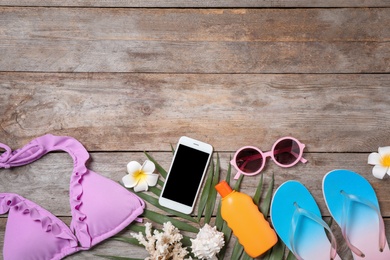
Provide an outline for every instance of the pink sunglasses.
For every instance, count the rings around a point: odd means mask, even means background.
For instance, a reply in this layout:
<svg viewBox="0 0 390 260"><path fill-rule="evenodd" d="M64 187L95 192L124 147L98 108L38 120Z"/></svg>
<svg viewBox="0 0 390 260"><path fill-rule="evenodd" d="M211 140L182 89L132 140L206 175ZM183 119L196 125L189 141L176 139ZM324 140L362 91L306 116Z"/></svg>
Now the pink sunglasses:
<svg viewBox="0 0 390 260"><path fill-rule="evenodd" d="M266 158L269 157L278 165L285 168L294 166L296 164L300 161L305 164L308 161L302 157L305 145L300 142L296 139L292 137L283 137L276 141L272 147L271 151L263 153L259 148L251 146L245 146L239 149L235 154L233 158L230 163L238 171L234 178L234 179L238 179L241 174L252 176L257 174L261 172L265 165Z"/></svg>

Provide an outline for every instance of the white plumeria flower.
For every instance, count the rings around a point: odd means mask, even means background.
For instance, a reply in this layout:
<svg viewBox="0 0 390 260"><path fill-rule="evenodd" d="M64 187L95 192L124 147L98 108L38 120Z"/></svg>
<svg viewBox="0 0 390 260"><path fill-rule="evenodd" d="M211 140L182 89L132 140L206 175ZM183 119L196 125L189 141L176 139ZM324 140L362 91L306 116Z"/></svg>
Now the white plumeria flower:
<svg viewBox="0 0 390 260"><path fill-rule="evenodd" d="M368 164L375 165L373 168L372 172L375 177L379 179L383 179L386 174L390 175L390 146L386 146L388 147L379 147L378 149L378 153L375 152L371 153L368 157Z"/></svg>
<svg viewBox="0 0 390 260"><path fill-rule="evenodd" d="M142 165L136 161L132 161L127 164L127 168L128 174L121 179L125 187L130 188L134 188L135 192L143 191L147 191L149 186L155 186L157 182L159 175L153 173L155 169L155 165L152 161L146 160Z"/></svg>

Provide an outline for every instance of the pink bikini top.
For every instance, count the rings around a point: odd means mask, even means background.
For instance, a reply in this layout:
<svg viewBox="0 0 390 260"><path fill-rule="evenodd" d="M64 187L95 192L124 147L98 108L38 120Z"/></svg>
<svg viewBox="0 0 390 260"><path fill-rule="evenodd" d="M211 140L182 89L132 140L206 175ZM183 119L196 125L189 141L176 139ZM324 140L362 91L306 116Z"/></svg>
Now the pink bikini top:
<svg viewBox="0 0 390 260"><path fill-rule="evenodd" d="M132 222L143 212L145 205L141 199L117 183L90 170L86 166L89 155L86 149L76 140L70 137L64 137L49 135L45 135L34 140L24 147L12 152L8 146L0 143L0 147L6 150L0 157L0 168L8 168L28 164L40 158L48 152L56 150L63 150L70 154L74 161L74 167L70 182L70 202L72 219L70 229L65 223L49 212L33 202L16 194L10 193L0 193L0 214L9 213L5 232L3 254L5 260L59 259L81 250L87 250L98 243L116 234Z"/></svg>

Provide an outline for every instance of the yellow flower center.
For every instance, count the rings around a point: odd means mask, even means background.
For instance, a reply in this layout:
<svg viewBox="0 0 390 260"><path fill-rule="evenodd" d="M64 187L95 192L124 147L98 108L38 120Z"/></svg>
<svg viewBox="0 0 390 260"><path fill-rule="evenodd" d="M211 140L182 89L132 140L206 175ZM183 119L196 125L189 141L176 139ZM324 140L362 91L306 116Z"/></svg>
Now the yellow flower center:
<svg viewBox="0 0 390 260"><path fill-rule="evenodd" d="M381 161L382 166L386 167L390 167L390 154L385 154L387 155L382 156Z"/></svg>
<svg viewBox="0 0 390 260"><path fill-rule="evenodd" d="M135 171L134 178L139 181L141 180L145 180L147 176L147 174L142 170L138 170L136 173Z"/></svg>

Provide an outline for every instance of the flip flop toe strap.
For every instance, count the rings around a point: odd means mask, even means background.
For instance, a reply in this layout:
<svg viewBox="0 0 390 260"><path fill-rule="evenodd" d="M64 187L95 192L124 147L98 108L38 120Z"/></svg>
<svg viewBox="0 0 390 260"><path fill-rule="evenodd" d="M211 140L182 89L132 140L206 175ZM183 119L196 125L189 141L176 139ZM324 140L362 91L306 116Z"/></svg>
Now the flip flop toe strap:
<svg viewBox="0 0 390 260"><path fill-rule="evenodd" d="M379 251L383 251L385 247L386 243L386 237L385 233L384 222L378 207L368 200L364 198L355 195L349 194L342 190L339 192L344 196L344 200L342 213L340 225L341 226L342 234L348 246L352 252L359 256L364 257L365 255L364 253L351 243L348 237L347 225L347 221L349 218L350 210L352 202L356 202L364 205L369 207L375 211L377 215L379 224Z"/></svg>
<svg viewBox="0 0 390 260"><path fill-rule="evenodd" d="M294 205L296 209L293 214L292 219L290 232L289 237L291 248L292 253L295 255L298 260L304 260L298 253L296 249L296 243L297 239L295 238L297 229L302 218L303 217L305 217L315 222L320 225L329 232L331 240L330 259L332 260L336 258L337 254L337 250L336 239L328 225L321 218L315 214L302 208L295 202Z"/></svg>

